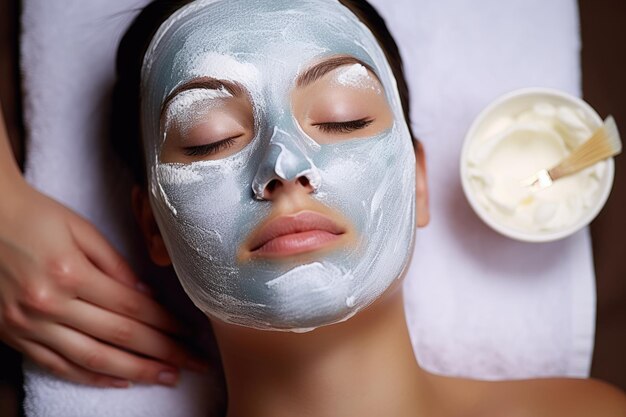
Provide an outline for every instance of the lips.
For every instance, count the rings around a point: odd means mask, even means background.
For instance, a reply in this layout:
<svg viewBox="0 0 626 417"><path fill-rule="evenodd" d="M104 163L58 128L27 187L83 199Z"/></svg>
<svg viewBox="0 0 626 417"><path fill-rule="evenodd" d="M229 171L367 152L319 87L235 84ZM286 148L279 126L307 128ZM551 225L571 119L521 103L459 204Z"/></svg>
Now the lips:
<svg viewBox="0 0 626 417"><path fill-rule="evenodd" d="M264 225L254 234L249 241L250 254L255 257L276 257L285 256L308 252L324 248L337 241L346 232L345 228L326 216L310 211L306 211L290 216L281 216Z"/></svg>

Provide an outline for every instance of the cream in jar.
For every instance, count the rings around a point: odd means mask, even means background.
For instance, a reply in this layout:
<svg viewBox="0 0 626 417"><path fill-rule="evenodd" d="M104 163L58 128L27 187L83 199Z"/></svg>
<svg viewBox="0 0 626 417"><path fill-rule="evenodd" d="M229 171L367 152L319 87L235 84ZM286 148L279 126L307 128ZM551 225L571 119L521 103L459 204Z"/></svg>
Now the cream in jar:
<svg viewBox="0 0 626 417"><path fill-rule="evenodd" d="M477 201L500 223L510 228L532 232L551 232L566 228L579 221L592 206L600 187L600 182L606 170L606 162L601 162L576 174L558 180L551 186L542 190L535 190L521 183L541 169L551 168L592 135L593 131L582 110L564 105L555 105L545 102L540 102L518 114L498 118L479 136L475 137L468 153L465 172Z"/></svg>

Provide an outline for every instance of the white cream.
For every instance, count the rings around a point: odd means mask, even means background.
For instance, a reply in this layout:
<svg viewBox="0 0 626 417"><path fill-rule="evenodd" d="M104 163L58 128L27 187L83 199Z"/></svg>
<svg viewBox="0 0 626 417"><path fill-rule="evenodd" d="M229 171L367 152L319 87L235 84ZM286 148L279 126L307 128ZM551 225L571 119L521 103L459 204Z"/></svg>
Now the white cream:
<svg viewBox="0 0 626 417"><path fill-rule="evenodd" d="M555 106L548 103L539 103L516 115L495 120L482 134L474 138L466 162L469 181L478 200L502 225L519 230L534 232L551 232L566 228L577 222L590 208L599 189L600 181L604 174L606 164L602 162L571 176L560 179L544 190L534 190L521 183L539 170L552 168L593 133L582 111L566 106Z"/></svg>
<svg viewBox="0 0 626 417"><path fill-rule="evenodd" d="M230 98L233 96L223 88L217 89L195 88L183 92L179 94L168 104L165 116L166 121L165 126L166 131L171 122L175 121L187 123L194 118L194 113L198 112L197 106L201 105L205 107L213 107L216 100Z"/></svg>
<svg viewBox="0 0 626 417"><path fill-rule="evenodd" d="M358 63L348 66L342 67L336 70L336 75L334 80L337 84L345 87L358 88L367 88L375 91L380 95L382 92L377 81L371 76L366 67Z"/></svg>

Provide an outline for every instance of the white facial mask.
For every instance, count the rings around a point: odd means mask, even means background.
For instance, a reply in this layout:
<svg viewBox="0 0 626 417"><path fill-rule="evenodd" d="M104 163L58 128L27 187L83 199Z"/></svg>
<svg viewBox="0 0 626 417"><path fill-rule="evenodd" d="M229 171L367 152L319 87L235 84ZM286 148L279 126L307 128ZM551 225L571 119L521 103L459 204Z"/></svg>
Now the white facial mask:
<svg viewBox="0 0 626 417"><path fill-rule="evenodd" d="M147 51L142 72L142 119L152 207L179 279L194 303L211 318L258 329L303 331L342 321L375 301L402 273L409 260L415 225L415 157L392 72L374 36L349 10L335 0L302 0L238 1L198 0L180 9L161 26ZM333 144L319 144L305 134L293 116L289 94L299 73L325 57L348 54L368 64L377 73L393 113L394 126L373 137L348 140ZM160 116L164 101L177 87L197 77L211 77L238 83L246 89L254 108L255 138L244 149L223 159L184 164L159 162L159 154L166 138ZM257 260L237 261L238 250L251 231L266 219L274 204L262 198L264 188L274 177L289 181L305 176L314 190L310 198L340 213L352 223L357 235L356 245L325 252L306 262ZM339 83L366 83L362 68L342 68Z"/></svg>

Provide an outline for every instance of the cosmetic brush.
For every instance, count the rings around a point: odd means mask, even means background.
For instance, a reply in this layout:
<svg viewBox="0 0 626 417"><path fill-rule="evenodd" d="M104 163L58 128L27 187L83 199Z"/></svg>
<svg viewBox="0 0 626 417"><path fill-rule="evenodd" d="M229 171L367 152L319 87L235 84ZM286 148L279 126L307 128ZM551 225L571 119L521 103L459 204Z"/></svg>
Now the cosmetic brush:
<svg viewBox="0 0 626 417"><path fill-rule="evenodd" d="M616 155L620 153L622 149L622 145L618 129L613 116L608 116L601 127L595 131L591 137L575 149L555 166L549 169L542 169L527 179L522 181L523 186L529 186L537 190L543 189L549 187L555 181L563 177L571 175L580 171L600 161Z"/></svg>

